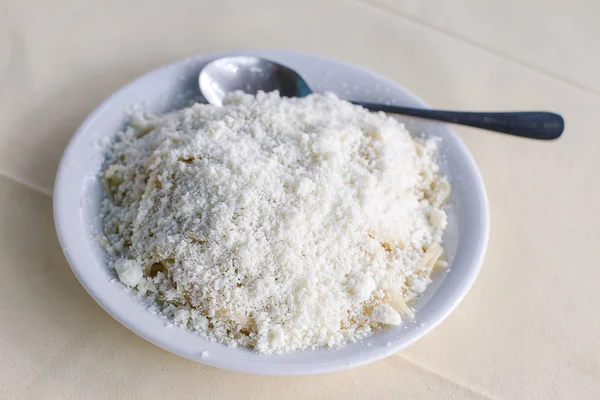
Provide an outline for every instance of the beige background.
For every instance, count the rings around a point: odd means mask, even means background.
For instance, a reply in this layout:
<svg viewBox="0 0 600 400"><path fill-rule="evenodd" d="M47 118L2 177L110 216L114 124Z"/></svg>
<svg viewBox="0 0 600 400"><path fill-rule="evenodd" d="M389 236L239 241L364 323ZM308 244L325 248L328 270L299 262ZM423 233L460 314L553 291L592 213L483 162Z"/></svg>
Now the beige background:
<svg viewBox="0 0 600 400"><path fill-rule="evenodd" d="M600 272L596 255L600 239L600 132L596 123L600 108L600 3L594 0L445 0L327 0L286 1L128 0L0 0L0 274L0 399L115 399L120 398L235 399L352 398L561 399L600 399ZM51 193L55 171L65 144L84 117L107 95L143 72L186 56L219 50L256 47L295 49L343 59L371 69L396 80L436 107L471 109L551 109L564 114L568 129L560 142L542 143L463 128L456 128L478 162L487 186L491 209L491 241L482 272L473 289L454 314L430 335L397 355L358 369L316 377L258 377L213 369L173 356L129 332L99 308L80 286L66 264L54 232Z"/></svg>

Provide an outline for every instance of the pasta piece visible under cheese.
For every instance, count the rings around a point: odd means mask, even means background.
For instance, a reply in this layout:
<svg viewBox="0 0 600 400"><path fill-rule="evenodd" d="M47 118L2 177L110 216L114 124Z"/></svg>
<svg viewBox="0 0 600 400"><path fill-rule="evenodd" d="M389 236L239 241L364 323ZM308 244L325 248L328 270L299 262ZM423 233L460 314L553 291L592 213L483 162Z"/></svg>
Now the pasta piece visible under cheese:
<svg viewBox="0 0 600 400"><path fill-rule="evenodd" d="M422 260L422 264L428 266L433 267L438 260L442 255L444 251L442 246L437 243L432 243L426 250L424 256Z"/></svg>
<svg viewBox="0 0 600 400"><path fill-rule="evenodd" d="M400 290L394 290L392 291L388 291L387 294L390 298L389 305L393 307L396 311L402 314L407 315L412 320L415 316L413 310L408 306Z"/></svg>

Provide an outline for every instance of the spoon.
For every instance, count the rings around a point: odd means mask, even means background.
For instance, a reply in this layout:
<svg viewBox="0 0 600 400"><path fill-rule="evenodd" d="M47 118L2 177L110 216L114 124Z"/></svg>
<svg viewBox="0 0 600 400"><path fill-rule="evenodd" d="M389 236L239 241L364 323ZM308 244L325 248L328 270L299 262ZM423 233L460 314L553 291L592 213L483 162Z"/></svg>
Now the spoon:
<svg viewBox="0 0 600 400"><path fill-rule="evenodd" d="M296 71L272 61L250 56L234 56L216 59L205 66L199 74L199 84L202 94L211 105L222 106L224 97L227 93L238 90L254 95L259 91L268 92L278 90L283 97L303 97L313 93L306 82ZM556 113L536 111L520 112L471 112L422 109L355 101L350 102L373 111L399 114L469 126L533 139L550 140L560 137L564 129L564 119Z"/></svg>

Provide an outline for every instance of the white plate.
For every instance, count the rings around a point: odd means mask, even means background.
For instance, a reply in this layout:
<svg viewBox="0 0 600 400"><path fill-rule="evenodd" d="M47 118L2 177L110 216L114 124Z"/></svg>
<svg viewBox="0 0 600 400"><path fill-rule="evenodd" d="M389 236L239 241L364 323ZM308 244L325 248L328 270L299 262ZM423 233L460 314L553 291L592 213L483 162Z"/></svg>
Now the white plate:
<svg viewBox="0 0 600 400"><path fill-rule="evenodd" d="M315 91L333 91L341 97L355 100L387 102L427 108L425 103L396 83L361 68L342 62L318 56L286 51L241 51L202 56L183 60L150 72L122 88L101 104L84 122L73 137L64 153L57 175L54 191L54 213L58 235L65 255L74 273L93 298L110 314L128 328L149 341L172 352L196 361L220 368L261 374L311 374L341 370L365 364L391 355L422 337L449 315L470 288L480 268L487 244L489 219L486 195L480 174L467 149L447 125L415 119L403 118L411 132L428 134L441 137L442 167L450 178L452 187L449 210L449 224L444 246L449 257L450 267L446 272L435 275L433 283L416 305L418 311L415 320L399 327L378 332L362 342L350 344L341 349L307 351L278 356L264 356L243 348L231 348L205 340L181 329L167 327L164 321L146 311L143 305L114 280L114 275L107 267L104 253L94 238L101 230L98 216L102 190L97 177L103 159L104 145L124 124L130 111L139 106L158 114L185 106L198 95L198 74L204 64L215 58L226 55L258 55L281 63L299 71Z"/></svg>

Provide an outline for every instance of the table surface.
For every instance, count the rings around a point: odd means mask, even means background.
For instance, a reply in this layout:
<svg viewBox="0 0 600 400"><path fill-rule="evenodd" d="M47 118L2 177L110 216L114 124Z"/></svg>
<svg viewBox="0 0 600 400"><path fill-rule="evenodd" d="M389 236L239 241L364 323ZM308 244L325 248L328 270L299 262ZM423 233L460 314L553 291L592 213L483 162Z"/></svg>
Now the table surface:
<svg viewBox="0 0 600 400"><path fill-rule="evenodd" d="M93 0L0 0L0 255L0 361L0 399L59 399L176 398L180 399L407 398L506 399L591 399L600 397L600 269L596 265L594 248L600 244L600 156L600 133L592 124L600 110L599 2L592 0L506 0L402 1L398 0L210 1ZM63 256L54 231L51 194L57 163L68 140L86 115L106 96L133 78L153 68L190 55L237 48L283 48L326 55L364 66L399 82L437 108L501 110L549 109L564 114L567 129L560 141L543 143L465 128L456 128L478 162L487 187L491 210L490 246L480 275L471 292L452 315L427 337L396 355L364 367L327 375L303 377L264 377L217 370L174 356L136 336L106 314L86 293L71 272Z"/></svg>

